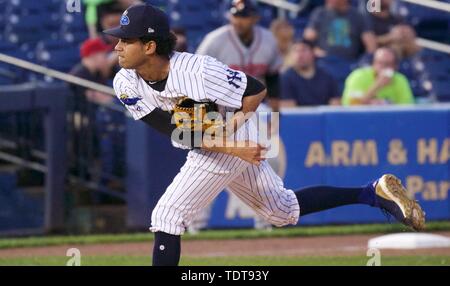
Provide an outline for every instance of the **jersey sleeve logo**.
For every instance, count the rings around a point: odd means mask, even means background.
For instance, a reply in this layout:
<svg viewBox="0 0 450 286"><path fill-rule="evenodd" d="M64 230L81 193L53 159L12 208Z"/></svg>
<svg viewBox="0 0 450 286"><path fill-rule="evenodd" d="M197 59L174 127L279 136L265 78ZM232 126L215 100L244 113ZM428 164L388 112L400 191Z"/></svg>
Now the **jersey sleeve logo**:
<svg viewBox="0 0 450 286"><path fill-rule="evenodd" d="M242 79L240 75L239 77L239 73L240 72L236 71L230 69L227 69L228 74L227 77L228 83L236 88L240 88L240 85L237 84L236 81L242 82Z"/></svg>
<svg viewBox="0 0 450 286"><path fill-rule="evenodd" d="M138 101L142 100L142 98L140 97L129 97L129 96L125 94L121 94L119 98L122 103L128 106L132 106L136 105Z"/></svg>

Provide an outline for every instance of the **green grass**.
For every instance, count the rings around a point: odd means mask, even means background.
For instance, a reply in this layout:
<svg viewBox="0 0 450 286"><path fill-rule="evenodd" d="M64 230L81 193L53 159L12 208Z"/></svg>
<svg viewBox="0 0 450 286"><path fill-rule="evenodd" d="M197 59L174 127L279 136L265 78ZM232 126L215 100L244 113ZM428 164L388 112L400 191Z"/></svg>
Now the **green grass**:
<svg viewBox="0 0 450 286"><path fill-rule="evenodd" d="M192 235L188 234L184 235L183 240L245 239L262 238L287 237L315 236L338 235L367 234L401 232L410 230L399 224L370 224L368 225L352 225L330 226L308 226L277 228L270 232L246 229L234 230L215 230L203 231L196 235ZM88 244L134 242L145 242L153 240L153 235L150 233L112 234L93 235L65 236L49 236L18 238L4 238L0 239L0 249L22 247L30 247L60 245L75 244L79 244L83 245ZM450 222L446 221L440 222L431 222L427 224L427 231L446 231L450 230Z"/></svg>
<svg viewBox="0 0 450 286"><path fill-rule="evenodd" d="M182 257L180 265L187 266L365 266L369 257L359 256L313 257L275 257L214 257L216 258ZM81 258L81 266L149 266L152 259L148 256L86 256ZM450 265L450 256L388 256L386 257L381 257L381 265L386 266L422 266L427 265L431 266ZM64 266L69 258L51 256L49 257L29 257L13 258L0 258L0 266Z"/></svg>

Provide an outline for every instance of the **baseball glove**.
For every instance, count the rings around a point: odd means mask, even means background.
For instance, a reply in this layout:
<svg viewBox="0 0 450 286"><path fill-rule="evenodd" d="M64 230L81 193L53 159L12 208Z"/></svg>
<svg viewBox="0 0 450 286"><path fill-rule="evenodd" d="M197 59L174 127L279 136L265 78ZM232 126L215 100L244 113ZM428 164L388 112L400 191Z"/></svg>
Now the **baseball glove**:
<svg viewBox="0 0 450 286"><path fill-rule="evenodd" d="M194 100L187 97L182 97L175 105L173 111L173 117L175 121L176 127L185 130L193 131L210 132L215 132L224 125L222 118L218 112L218 107L216 103L212 102L198 102Z"/></svg>

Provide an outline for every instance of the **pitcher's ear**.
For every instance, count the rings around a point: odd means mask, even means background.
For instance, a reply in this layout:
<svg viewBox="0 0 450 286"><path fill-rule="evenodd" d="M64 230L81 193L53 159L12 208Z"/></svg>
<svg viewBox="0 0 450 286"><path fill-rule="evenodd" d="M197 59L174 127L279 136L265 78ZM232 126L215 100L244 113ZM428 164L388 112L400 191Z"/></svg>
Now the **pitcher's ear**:
<svg viewBox="0 0 450 286"><path fill-rule="evenodd" d="M156 45L157 45L155 41L150 41L148 42L143 44L144 46L146 56L147 55L155 54L156 52Z"/></svg>

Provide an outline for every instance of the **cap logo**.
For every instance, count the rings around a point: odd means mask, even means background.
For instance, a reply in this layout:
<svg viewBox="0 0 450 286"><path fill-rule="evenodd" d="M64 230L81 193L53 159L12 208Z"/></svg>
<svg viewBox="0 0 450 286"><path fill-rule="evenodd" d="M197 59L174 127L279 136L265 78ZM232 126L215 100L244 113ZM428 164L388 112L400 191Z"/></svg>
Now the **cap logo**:
<svg viewBox="0 0 450 286"><path fill-rule="evenodd" d="M150 27L149 29L148 27L148 33L153 33L156 31Z"/></svg>
<svg viewBox="0 0 450 286"><path fill-rule="evenodd" d="M234 2L233 0L233 5L235 6L237 11L241 11L241 10L245 9L245 2L241 0L235 0Z"/></svg>
<svg viewBox="0 0 450 286"><path fill-rule="evenodd" d="M130 22L130 21L127 15L126 16L124 12L124 15L121 16L120 23L123 26L125 26L129 24Z"/></svg>

